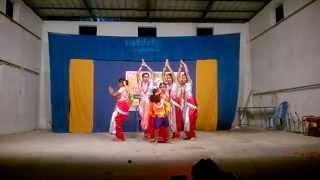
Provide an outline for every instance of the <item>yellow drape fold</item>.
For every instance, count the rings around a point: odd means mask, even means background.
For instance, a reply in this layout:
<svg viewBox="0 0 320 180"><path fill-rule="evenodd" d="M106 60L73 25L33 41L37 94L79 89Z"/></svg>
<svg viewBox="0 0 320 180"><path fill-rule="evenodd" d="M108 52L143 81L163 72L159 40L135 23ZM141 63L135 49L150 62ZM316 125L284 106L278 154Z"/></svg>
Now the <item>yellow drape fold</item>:
<svg viewBox="0 0 320 180"><path fill-rule="evenodd" d="M218 72L217 61L213 59L208 59L204 60L198 60L196 64L196 96L198 103L198 110L197 129L199 130L212 131L217 129L218 113L218 93L217 74Z"/></svg>
<svg viewBox="0 0 320 180"><path fill-rule="evenodd" d="M93 85L94 79L94 65L92 60L85 60L73 59L70 61L69 72L69 92L70 102L69 125L69 132L76 133L87 133L92 132L93 126L93 91L94 83Z"/></svg>

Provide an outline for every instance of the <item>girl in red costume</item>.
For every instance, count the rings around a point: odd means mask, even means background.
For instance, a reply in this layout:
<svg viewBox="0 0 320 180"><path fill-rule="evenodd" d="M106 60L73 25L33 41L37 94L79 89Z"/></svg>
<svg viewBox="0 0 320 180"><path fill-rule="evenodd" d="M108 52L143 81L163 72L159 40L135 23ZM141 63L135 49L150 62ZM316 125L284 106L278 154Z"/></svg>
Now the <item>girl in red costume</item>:
<svg viewBox="0 0 320 180"><path fill-rule="evenodd" d="M180 131L182 131L182 123L183 125L182 118L181 103L180 99L177 95L177 87L176 78L172 69L169 63L168 58L165 63L165 67L163 69L162 77L167 86L167 93L169 94L170 100L171 108L170 112L168 116L170 127L172 134L172 138L179 138L180 136Z"/></svg>
<svg viewBox="0 0 320 180"><path fill-rule="evenodd" d="M124 141L125 139L123 131L122 126L124 122L127 118L130 105L129 91L127 90L128 81L122 78L120 79L119 80L119 88L116 92L110 85L108 88L109 92L111 95L116 97L116 102L115 109L112 115L112 117L110 123L110 127L109 132L113 134L115 134L117 142L118 141Z"/></svg>
<svg viewBox="0 0 320 180"><path fill-rule="evenodd" d="M180 64L178 76L179 78L179 89L178 93L182 103L182 110L184 125L184 130L186 135L186 139L191 140L193 140L196 136L195 132L197 116L198 111L197 110L197 105L195 97L192 94L192 81L190 77L188 68L186 64L181 59Z"/></svg>
<svg viewBox="0 0 320 180"><path fill-rule="evenodd" d="M164 89L166 88L164 83L160 83L160 89L155 89L154 88L153 93L150 97L150 102L149 111L150 115L153 120L154 124L154 131L155 137L154 139L156 143L159 142L167 142L169 139L168 133L168 129L169 125L168 116L170 109L170 103L167 101L168 99L165 93L165 90L161 90L161 88Z"/></svg>
<svg viewBox="0 0 320 180"><path fill-rule="evenodd" d="M139 68L136 76L140 95L139 104L138 109L140 117L140 123L141 127L144 132L144 137L149 139L154 137L154 131L152 119L149 116L148 110L149 104L149 97L152 93L153 85L153 79L154 75L153 74L153 70L147 65L143 59L142 58L142 62L140 68ZM149 72L147 72L141 73L141 71L144 66Z"/></svg>

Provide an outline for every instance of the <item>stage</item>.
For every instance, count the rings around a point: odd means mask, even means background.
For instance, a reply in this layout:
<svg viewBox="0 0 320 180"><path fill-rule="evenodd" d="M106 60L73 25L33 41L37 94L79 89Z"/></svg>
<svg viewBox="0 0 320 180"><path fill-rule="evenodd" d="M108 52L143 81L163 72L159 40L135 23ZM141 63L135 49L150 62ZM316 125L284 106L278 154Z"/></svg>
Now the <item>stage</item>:
<svg viewBox="0 0 320 180"><path fill-rule="evenodd" d="M220 131L212 133L206 132L197 132L198 138L193 141L182 140L167 144L160 143L156 144L143 141L141 133L126 133L126 142L112 142L113 136L103 133L80 134L54 133L46 131L37 131L0 136L0 169L1 177L24 179L129 179L170 179L171 176L186 175L191 180L191 165L203 158L211 158L221 168L225 171L231 172L239 176L243 179L284 179L302 177L312 174L319 178L320 156L320 138L312 137L280 131L270 131L254 129L238 129L229 131Z"/></svg>

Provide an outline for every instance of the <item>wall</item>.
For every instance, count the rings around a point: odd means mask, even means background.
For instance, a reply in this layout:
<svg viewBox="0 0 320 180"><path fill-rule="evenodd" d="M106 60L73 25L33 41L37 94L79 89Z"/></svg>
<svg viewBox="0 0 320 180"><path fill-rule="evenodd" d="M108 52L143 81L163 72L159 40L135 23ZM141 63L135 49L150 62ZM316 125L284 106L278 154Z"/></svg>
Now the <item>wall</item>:
<svg viewBox="0 0 320 180"><path fill-rule="evenodd" d="M4 0L0 0L0 11L4 13L6 13L6 7L5 9L6 5L6 1Z"/></svg>
<svg viewBox="0 0 320 180"><path fill-rule="evenodd" d="M251 88L251 82L250 78L251 76L249 44L249 37L248 24L231 24L189 23L149 23L127 22L77 22L55 21L44 21L42 36L43 41L42 48L41 80L40 81L40 95L39 128L50 128L51 117L50 94L49 60L48 49L48 32L64 33L69 34L78 34L78 25L97 25L98 30L97 34L105 36L130 36L134 37L138 36L138 26L144 26L157 27L157 35L161 37L166 36L192 36L196 35L196 27L214 27L214 34L241 33L240 56L240 75L239 98L238 104L243 105L247 96Z"/></svg>
<svg viewBox="0 0 320 180"><path fill-rule="evenodd" d="M41 36L42 26L41 28L42 21L40 17L36 15L33 11L24 4L23 1L19 0L15 0L14 3L14 9L13 19L15 20L32 32L38 36Z"/></svg>
<svg viewBox="0 0 320 180"><path fill-rule="evenodd" d="M33 130L37 127L38 111L38 93L39 79L38 75L33 74L22 70L5 65L0 65L0 97L1 101L0 106L0 112L1 116L0 121L1 124L0 129L0 134L7 134L20 132Z"/></svg>
<svg viewBox="0 0 320 180"><path fill-rule="evenodd" d="M320 88L318 84L320 84L320 65L319 61L320 53L320 25L319 21L320 15L320 1L300 0L275 0L270 3L253 19L249 22L250 36L250 46L252 66L252 88L256 93L269 91L271 92L264 95L257 95L253 97L253 104L259 106L276 105L285 100L289 102L291 112L298 112L301 116L311 114L320 115L319 109L320 103ZM274 17L274 10L282 1L283 2L285 19L276 24ZM318 87L311 89L298 87L314 85ZM286 89L288 89L281 92L276 91Z"/></svg>
<svg viewBox="0 0 320 180"><path fill-rule="evenodd" d="M295 11L302 7L304 5L312 1L313 0L273 0L261 11L252 19L251 20L249 24L250 35L250 39L251 39L264 31L272 26L276 24L275 15L275 8L279 6L281 4L283 4L284 12L284 16L287 17Z"/></svg>
<svg viewBox="0 0 320 180"><path fill-rule="evenodd" d="M9 19L0 13L0 95L1 102L0 105L0 125L0 134L6 134L32 130L37 127L38 111L38 105L39 79L41 52L41 42L40 35L42 23L40 19L35 19L36 15L21 1L14 1L14 15L13 20Z"/></svg>

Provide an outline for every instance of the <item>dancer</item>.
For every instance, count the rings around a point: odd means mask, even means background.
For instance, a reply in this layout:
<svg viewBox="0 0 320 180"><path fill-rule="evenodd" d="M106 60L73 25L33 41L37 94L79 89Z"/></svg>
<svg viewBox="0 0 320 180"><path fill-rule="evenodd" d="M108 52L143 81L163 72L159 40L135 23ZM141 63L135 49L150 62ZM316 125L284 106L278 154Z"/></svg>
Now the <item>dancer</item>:
<svg viewBox="0 0 320 180"><path fill-rule="evenodd" d="M170 95L171 93L172 87L173 89L175 84L176 86L176 78L174 73L169 63L169 61L170 60L166 59L164 67L162 73L162 78L163 82L167 83L166 84L167 90Z"/></svg>
<svg viewBox="0 0 320 180"><path fill-rule="evenodd" d="M150 97L150 101L149 112L151 117L154 121L154 132L155 136L154 139L155 143L160 142L166 142L169 140L168 135L168 129L169 125L168 116L170 109L170 103L166 100L165 96L161 96L161 90L157 88L153 90L153 94ZM166 88L164 83L160 84L160 87L165 88ZM161 129L161 134L160 132Z"/></svg>
<svg viewBox="0 0 320 180"><path fill-rule="evenodd" d="M159 85L159 91L161 100L166 102L166 103L170 104L170 108L167 116L168 120L171 113L170 94L169 96L169 94L166 83L165 82L161 82ZM170 140L169 139L169 134L170 120L169 123L169 127L163 126L160 127L159 131L159 135L160 139L162 139L166 141Z"/></svg>
<svg viewBox="0 0 320 180"><path fill-rule="evenodd" d="M168 102L170 101L170 97L168 92L167 90L167 86L165 82L160 82L158 92L161 98L162 99Z"/></svg>
<svg viewBox="0 0 320 180"><path fill-rule="evenodd" d="M136 76L139 89L139 92L140 96L138 109L140 117L140 123L141 127L144 132L144 137L148 139L153 138L154 134L153 123L151 118L149 118L148 108L149 104L149 97L152 93L153 85L153 79L154 75L153 74L153 70L147 65L143 59L140 67L139 68ZM145 72L141 74L141 72L144 66L149 72Z"/></svg>
<svg viewBox="0 0 320 180"><path fill-rule="evenodd" d="M180 99L177 95L177 87L176 78L172 69L169 63L168 58L165 63L165 67L163 69L162 77L163 79L166 83L167 89L170 99L171 108L170 112L168 116L169 119L170 129L172 133L172 138L180 138L180 131L182 131L182 118L181 103Z"/></svg>
<svg viewBox="0 0 320 180"><path fill-rule="evenodd" d="M189 71L187 65L181 60L178 74L179 78L179 86L180 84L178 95L180 98L182 106L182 110L184 125L184 130L186 135L186 139L191 140L193 140L196 136L195 132L197 116L198 111L197 110L197 105L196 100L192 94L192 80L190 77Z"/></svg>
<svg viewBox="0 0 320 180"><path fill-rule="evenodd" d="M122 78L120 78L118 82L119 82L119 88L116 92L110 85L108 88L109 94L115 97L116 97L116 102L115 109L112 115L112 117L110 123L110 127L109 131L111 134L115 134L116 138L117 141L121 142L125 140L125 139L123 131L122 126L124 122L127 118L130 105L129 91L127 90L128 81Z"/></svg>

